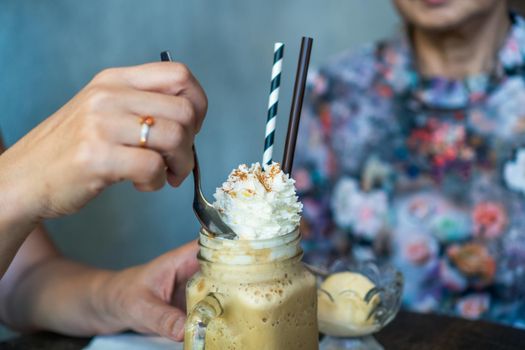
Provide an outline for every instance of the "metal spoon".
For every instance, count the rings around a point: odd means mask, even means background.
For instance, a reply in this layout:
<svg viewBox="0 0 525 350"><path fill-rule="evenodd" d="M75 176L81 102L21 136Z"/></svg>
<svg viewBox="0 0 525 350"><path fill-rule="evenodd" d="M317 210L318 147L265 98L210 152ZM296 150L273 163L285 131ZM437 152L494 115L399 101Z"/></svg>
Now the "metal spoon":
<svg viewBox="0 0 525 350"><path fill-rule="evenodd" d="M228 225L224 223L217 210L207 201L202 192L200 183L200 170L195 146L193 146L194 166L193 170L194 186L194 192L193 209L201 225L210 232L227 239L235 239L237 236Z"/></svg>
<svg viewBox="0 0 525 350"><path fill-rule="evenodd" d="M216 209L207 201L202 192L200 182L200 170L195 147L193 144L192 151L193 149L194 163L193 173L194 183L194 192L193 209L201 225L209 232L221 237L228 239L234 239L238 236L233 232L229 226L224 223ZM172 61L169 51L164 51L160 53L161 61Z"/></svg>

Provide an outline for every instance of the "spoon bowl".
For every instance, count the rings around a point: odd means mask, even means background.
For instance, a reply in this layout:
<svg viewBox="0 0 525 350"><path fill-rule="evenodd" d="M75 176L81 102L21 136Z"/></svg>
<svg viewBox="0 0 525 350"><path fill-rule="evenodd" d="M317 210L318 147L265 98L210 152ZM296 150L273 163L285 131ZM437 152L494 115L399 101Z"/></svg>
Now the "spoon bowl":
<svg viewBox="0 0 525 350"><path fill-rule="evenodd" d="M193 170L194 186L194 192L193 209L201 225L207 230L217 236L228 239L235 239L237 236L227 224L225 224L215 207L207 201L202 192L200 182L200 169L195 146L193 146L194 166Z"/></svg>

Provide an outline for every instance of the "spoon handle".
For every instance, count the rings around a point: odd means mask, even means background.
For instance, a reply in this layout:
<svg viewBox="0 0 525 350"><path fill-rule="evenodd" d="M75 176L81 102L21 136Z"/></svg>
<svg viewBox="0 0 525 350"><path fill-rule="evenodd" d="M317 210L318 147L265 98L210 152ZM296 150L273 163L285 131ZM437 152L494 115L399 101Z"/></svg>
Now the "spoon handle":
<svg viewBox="0 0 525 350"><path fill-rule="evenodd" d="M192 145L192 150L194 161L194 166L192 171L194 179L194 194L195 192L194 202L197 201L197 194L201 194L200 181L200 169L197 155L195 147L195 145Z"/></svg>

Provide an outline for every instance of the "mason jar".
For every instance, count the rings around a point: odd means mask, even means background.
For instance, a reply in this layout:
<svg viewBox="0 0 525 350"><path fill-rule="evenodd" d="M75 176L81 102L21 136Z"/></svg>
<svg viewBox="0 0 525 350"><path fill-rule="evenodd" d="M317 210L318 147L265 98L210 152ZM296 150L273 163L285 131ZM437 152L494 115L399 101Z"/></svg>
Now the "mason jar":
<svg viewBox="0 0 525 350"><path fill-rule="evenodd" d="M186 323L184 349L229 350L301 350L318 349L317 302L316 278L304 267L301 261L303 253L300 244L300 232L296 230L285 235L269 239L259 240L232 240L215 237L204 229L201 229L199 242L200 246L199 259L201 270L194 275L188 283L186 291L188 316Z"/></svg>

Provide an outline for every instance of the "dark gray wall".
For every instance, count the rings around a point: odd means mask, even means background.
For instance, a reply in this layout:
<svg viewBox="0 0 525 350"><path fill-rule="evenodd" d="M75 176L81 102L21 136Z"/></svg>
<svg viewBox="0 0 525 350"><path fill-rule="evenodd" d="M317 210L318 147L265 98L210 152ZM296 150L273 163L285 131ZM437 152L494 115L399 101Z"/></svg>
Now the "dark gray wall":
<svg viewBox="0 0 525 350"><path fill-rule="evenodd" d="M92 0L88 1L58 0L0 0L0 124L7 144L12 144L68 100L98 71L109 66L131 65L157 60L160 50L170 49L174 58L187 63L201 81L209 96L209 111L206 122L197 142L203 169L205 193L210 196L232 168L242 162L257 162L261 158L273 43L281 40L286 44L276 152L281 154L300 39L302 35L309 35L315 38L312 62L314 66L342 50L388 35L396 30L397 19L388 0L264 0L259 1L223 0ZM57 243L67 255L99 266L120 267L142 262L195 237L199 228L191 210L191 181L186 181L180 189L166 188L157 193L148 194L138 193L128 184L120 184L108 190L78 214L47 223Z"/></svg>

